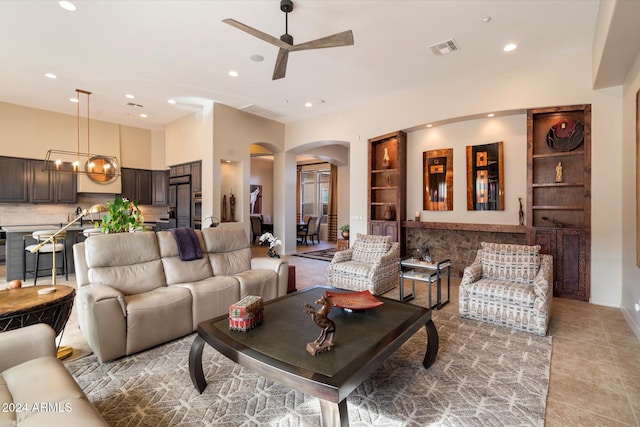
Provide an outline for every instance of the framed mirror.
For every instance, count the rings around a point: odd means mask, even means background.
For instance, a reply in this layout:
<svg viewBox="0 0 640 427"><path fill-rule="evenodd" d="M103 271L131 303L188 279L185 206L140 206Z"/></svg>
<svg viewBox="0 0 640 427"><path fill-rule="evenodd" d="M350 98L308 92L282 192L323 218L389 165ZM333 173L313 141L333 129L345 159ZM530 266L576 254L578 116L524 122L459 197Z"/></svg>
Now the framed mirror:
<svg viewBox="0 0 640 427"><path fill-rule="evenodd" d="M467 162L467 210L504 210L504 181L503 158L503 142L495 142L495 143L473 146L467 146L466 152Z"/></svg>
<svg viewBox="0 0 640 427"><path fill-rule="evenodd" d="M440 149L423 152L423 210L453 210L453 149Z"/></svg>

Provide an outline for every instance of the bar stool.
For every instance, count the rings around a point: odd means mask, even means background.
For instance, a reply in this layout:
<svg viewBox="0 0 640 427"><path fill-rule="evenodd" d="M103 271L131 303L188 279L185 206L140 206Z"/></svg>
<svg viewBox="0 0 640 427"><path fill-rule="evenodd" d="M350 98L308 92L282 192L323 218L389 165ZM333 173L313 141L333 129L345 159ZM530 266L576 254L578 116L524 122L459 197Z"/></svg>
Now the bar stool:
<svg viewBox="0 0 640 427"><path fill-rule="evenodd" d="M34 285L36 285L38 275L40 254L51 254L53 263L53 252L62 253L62 272L68 281L67 254L65 241L66 237L66 232L61 232L56 238L55 245L52 243L47 243L35 252L35 261L34 270L31 272L34 276ZM32 233L31 237L36 240L36 244L26 245L26 241L29 235L23 236L23 243L24 247L23 256L23 280L26 280L27 269L26 266L26 254L34 248L41 242L46 240L59 230L39 230ZM58 269L57 265L52 267L52 271L55 267L57 275Z"/></svg>

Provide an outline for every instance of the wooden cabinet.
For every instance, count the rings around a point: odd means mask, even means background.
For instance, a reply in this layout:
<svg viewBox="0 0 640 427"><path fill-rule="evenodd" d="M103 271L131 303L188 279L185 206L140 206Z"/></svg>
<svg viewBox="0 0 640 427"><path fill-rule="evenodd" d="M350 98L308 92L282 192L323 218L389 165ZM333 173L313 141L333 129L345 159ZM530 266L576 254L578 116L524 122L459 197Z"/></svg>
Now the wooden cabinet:
<svg viewBox="0 0 640 427"><path fill-rule="evenodd" d="M161 205L165 206L168 205L169 189L169 171L161 171L157 170L152 172L152 190L153 194L152 205Z"/></svg>
<svg viewBox="0 0 640 427"><path fill-rule="evenodd" d="M201 161L191 163L191 183L193 192L200 192L202 188L201 185Z"/></svg>
<svg viewBox="0 0 640 427"><path fill-rule="evenodd" d="M33 203L77 203L77 176L73 173L67 173L44 170L45 162L40 160L29 160L29 167L30 175L29 180L30 186L29 201Z"/></svg>
<svg viewBox="0 0 640 427"><path fill-rule="evenodd" d="M405 237L401 222L405 219L406 199L406 133L400 131L369 139L368 162L368 233L374 235L386 235L391 236L392 241L400 243L401 256L405 254Z"/></svg>
<svg viewBox="0 0 640 427"><path fill-rule="evenodd" d="M0 190L0 202L28 202L29 194L28 186L29 178L29 160L24 158L0 157Z"/></svg>
<svg viewBox="0 0 640 427"><path fill-rule="evenodd" d="M152 204L152 170L146 170L138 169L137 172L136 179L137 199L139 204L144 205L148 205Z"/></svg>
<svg viewBox="0 0 640 427"><path fill-rule="evenodd" d="M541 252L551 254L554 258L554 296L588 301L590 294L590 274L591 150L591 105L576 105L578 106L556 107L527 110L527 224L529 244L541 244Z"/></svg>
<svg viewBox="0 0 640 427"><path fill-rule="evenodd" d="M128 168L121 168L121 196L130 200L137 201L136 180L136 169Z"/></svg>
<svg viewBox="0 0 640 427"><path fill-rule="evenodd" d="M122 168L121 171L122 191L121 196L133 201L135 201L140 205L148 205L152 204L152 171L150 170L127 168Z"/></svg>

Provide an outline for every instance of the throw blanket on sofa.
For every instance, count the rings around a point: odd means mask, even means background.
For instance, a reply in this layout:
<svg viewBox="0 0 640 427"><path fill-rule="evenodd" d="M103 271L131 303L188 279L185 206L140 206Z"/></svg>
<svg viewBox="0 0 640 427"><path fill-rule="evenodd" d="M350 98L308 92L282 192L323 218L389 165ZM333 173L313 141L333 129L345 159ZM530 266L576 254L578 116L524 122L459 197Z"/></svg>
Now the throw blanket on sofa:
<svg viewBox="0 0 640 427"><path fill-rule="evenodd" d="M179 227L181 228L168 229L176 239L179 254L181 261L189 261L197 259L201 259L203 255L198 239L194 230L187 227Z"/></svg>

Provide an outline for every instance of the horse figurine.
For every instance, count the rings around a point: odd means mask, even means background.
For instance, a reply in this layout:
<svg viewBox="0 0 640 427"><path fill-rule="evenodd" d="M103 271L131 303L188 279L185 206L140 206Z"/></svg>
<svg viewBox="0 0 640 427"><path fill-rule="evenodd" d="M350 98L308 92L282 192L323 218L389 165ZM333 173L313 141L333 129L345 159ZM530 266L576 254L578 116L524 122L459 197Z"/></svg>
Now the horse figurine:
<svg viewBox="0 0 640 427"><path fill-rule="evenodd" d="M321 304L321 307L317 310L309 304L305 304L306 308L304 312L311 315L312 320L322 329L320 334L315 341L307 344L307 351L314 356L319 353L331 350L335 347L333 340L335 332L335 324L332 320L328 318L328 314L333 310L333 304L328 296L321 296L314 304Z"/></svg>

